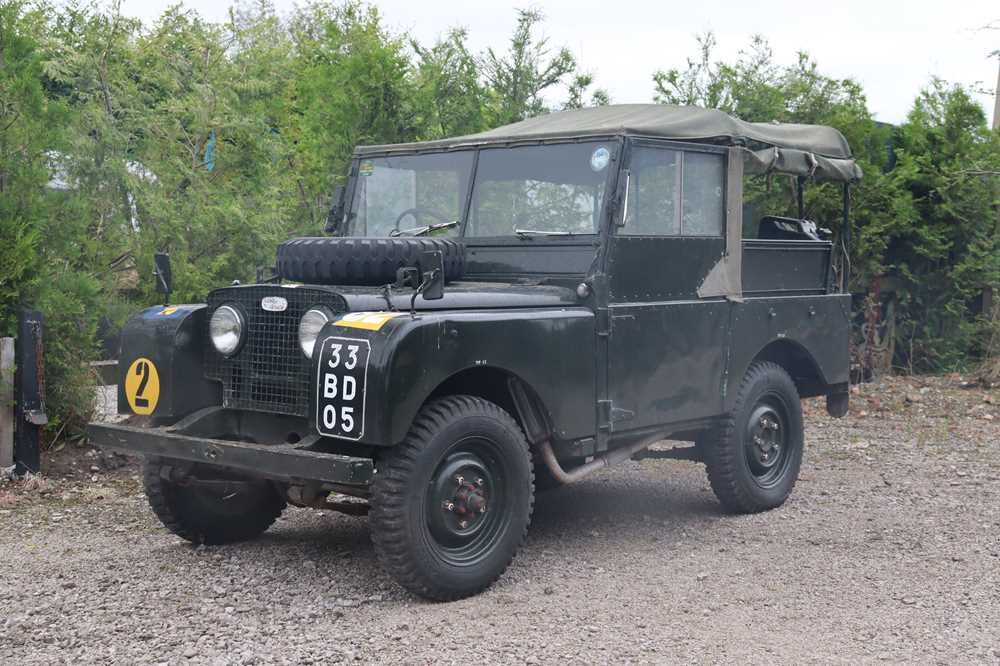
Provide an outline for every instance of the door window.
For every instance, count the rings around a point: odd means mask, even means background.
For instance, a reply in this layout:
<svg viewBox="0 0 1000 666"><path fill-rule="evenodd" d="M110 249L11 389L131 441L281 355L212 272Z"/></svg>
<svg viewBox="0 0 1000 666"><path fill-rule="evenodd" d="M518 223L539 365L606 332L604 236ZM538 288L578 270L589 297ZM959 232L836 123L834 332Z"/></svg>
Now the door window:
<svg viewBox="0 0 1000 666"><path fill-rule="evenodd" d="M688 152L643 146L638 146L633 149L630 163L627 212L624 226L620 233L626 235L687 236L722 237L725 224L725 156L713 153Z"/></svg>

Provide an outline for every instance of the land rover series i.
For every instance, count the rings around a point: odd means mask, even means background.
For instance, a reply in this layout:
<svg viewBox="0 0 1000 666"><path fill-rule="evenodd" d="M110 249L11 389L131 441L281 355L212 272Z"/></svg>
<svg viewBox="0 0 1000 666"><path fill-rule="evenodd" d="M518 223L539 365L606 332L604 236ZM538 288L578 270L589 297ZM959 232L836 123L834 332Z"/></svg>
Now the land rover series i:
<svg viewBox="0 0 1000 666"><path fill-rule="evenodd" d="M128 321L121 338L119 410L150 417L148 427L94 423L89 430L92 443L145 455L144 481L151 508L168 529L194 543L218 544L253 538L268 528L288 504L366 513L380 563L400 584L417 595L445 601L475 594L493 583L510 564L528 529L536 489L575 481L602 467L640 456L683 457L704 461L714 493L728 512L757 512L782 505L795 485L803 455L802 397L826 396L828 412L841 417L848 405L850 296L843 291L850 182L862 175L842 134L829 127L741 122L718 111L661 105L623 105L557 112L471 136L423 143L359 147L330 214L325 236L290 240L279 247L272 278L215 289L202 304L151 307ZM743 220L744 174L785 174L798 188L798 215ZM843 186L843 212L836 245L803 214L801 187L815 180ZM157 275L169 290L169 268L160 258ZM671 449L649 446L664 439L690 444Z"/></svg>

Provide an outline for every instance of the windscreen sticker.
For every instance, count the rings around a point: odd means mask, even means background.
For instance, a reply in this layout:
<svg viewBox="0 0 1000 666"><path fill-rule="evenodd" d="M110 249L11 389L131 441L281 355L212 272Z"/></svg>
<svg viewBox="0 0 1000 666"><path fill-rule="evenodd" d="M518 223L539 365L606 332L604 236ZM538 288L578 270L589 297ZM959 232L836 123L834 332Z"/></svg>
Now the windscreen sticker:
<svg viewBox="0 0 1000 666"><path fill-rule="evenodd" d="M373 174L375 169L375 163L371 160L365 160L360 163L359 170L359 176L369 176Z"/></svg>
<svg viewBox="0 0 1000 666"><path fill-rule="evenodd" d="M593 172L600 172L606 168L610 160L610 152L606 147L601 146L596 149L593 152L590 159L590 166Z"/></svg>
<svg viewBox="0 0 1000 666"><path fill-rule="evenodd" d="M370 330L380 330L386 322L403 314L398 312L355 312L344 315L341 319L334 322L334 325L351 328Z"/></svg>

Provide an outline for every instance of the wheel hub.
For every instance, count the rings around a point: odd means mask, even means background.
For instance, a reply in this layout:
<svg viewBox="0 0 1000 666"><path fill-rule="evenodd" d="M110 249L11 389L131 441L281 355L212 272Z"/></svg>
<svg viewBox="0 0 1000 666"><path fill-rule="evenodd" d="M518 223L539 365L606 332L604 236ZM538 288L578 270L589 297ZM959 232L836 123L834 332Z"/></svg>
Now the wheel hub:
<svg viewBox="0 0 1000 666"><path fill-rule="evenodd" d="M491 497L496 482L486 462L477 453L463 452L445 459L432 482L430 513L427 518L432 535L441 544L452 547L458 547L474 539L487 519Z"/></svg>
<svg viewBox="0 0 1000 666"><path fill-rule="evenodd" d="M782 419L779 413L772 407L768 405L760 405L752 414L749 422L747 446L747 456L753 470L758 474L767 473L781 460L784 449L785 429L782 424Z"/></svg>
<svg viewBox="0 0 1000 666"><path fill-rule="evenodd" d="M453 498L445 499L442 503L442 510L447 514L452 514L456 517L460 529L464 529L474 522L480 519L487 509L487 492L484 479L478 478L470 482L460 475L455 478L456 486Z"/></svg>

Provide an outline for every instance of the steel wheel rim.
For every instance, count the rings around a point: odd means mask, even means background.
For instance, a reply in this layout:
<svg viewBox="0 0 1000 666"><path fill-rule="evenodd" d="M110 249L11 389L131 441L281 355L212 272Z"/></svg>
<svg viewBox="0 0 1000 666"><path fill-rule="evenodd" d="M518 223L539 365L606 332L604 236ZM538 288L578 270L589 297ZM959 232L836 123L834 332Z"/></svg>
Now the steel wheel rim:
<svg viewBox="0 0 1000 666"><path fill-rule="evenodd" d="M512 492L508 470L497 444L486 436L477 435L463 438L454 443L441 458L428 483L424 504L425 542L439 560L454 566L473 566L489 556L499 538L506 530L510 522L510 512L505 510Z"/></svg>
<svg viewBox="0 0 1000 666"><path fill-rule="evenodd" d="M789 412L782 398L775 393L767 393L759 399L750 414L744 434L744 449L745 459L754 481L763 488L773 487L783 478L791 459L790 423Z"/></svg>

